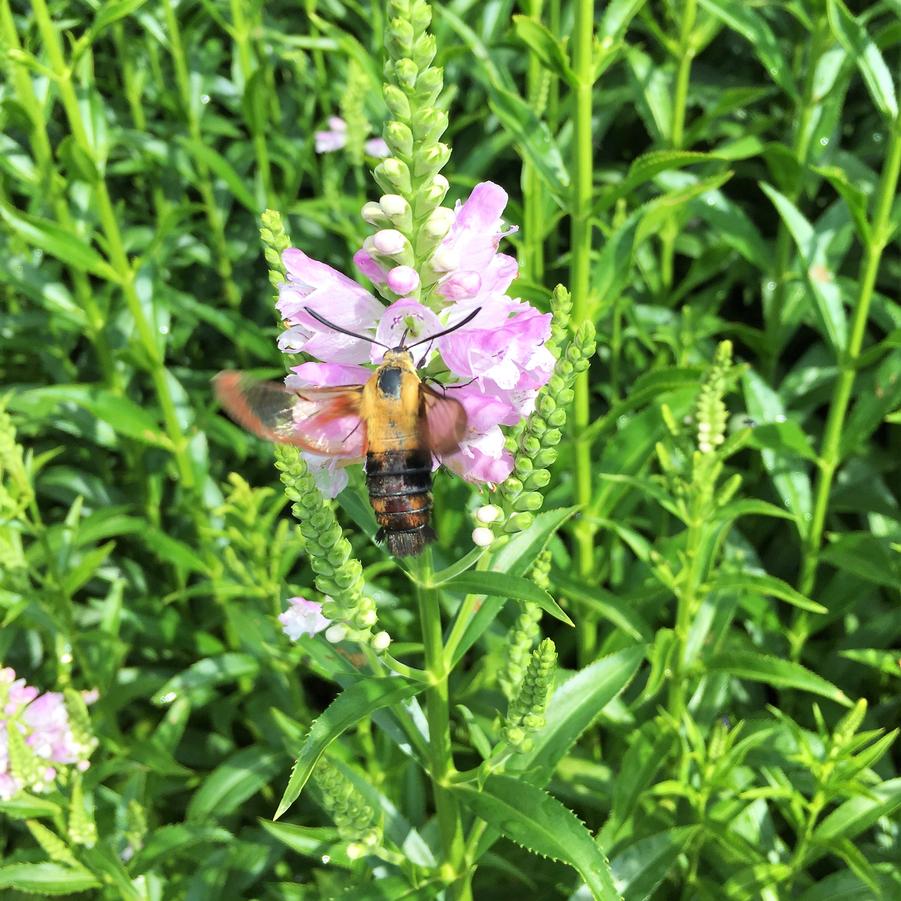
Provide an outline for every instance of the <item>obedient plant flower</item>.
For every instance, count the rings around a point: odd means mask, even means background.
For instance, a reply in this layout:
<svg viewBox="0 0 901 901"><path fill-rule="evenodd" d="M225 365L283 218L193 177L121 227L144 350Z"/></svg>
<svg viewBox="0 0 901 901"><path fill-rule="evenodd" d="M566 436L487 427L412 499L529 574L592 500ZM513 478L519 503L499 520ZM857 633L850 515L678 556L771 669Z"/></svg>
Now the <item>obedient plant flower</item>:
<svg viewBox="0 0 901 901"><path fill-rule="evenodd" d="M322 613L322 604L299 597L293 597L288 600L289 608L278 617L284 632L292 641L296 641L303 635L313 636L324 630L330 625L330 621Z"/></svg>
<svg viewBox="0 0 901 901"><path fill-rule="evenodd" d="M0 799L6 800L25 790L41 792L48 789L57 777L61 767L73 765L79 770L87 769L89 756L96 742L88 731L83 697L76 693L40 692L36 687L30 686L10 668L0 668Z"/></svg>
<svg viewBox="0 0 901 901"><path fill-rule="evenodd" d="M335 152L343 148L346 144L348 139L346 122L341 117L333 116L328 119L328 129L314 132L314 144L316 152L320 154ZM389 149L383 138L378 137L367 140L364 145L365 152L372 157L383 158L388 155Z"/></svg>
<svg viewBox="0 0 901 901"><path fill-rule="evenodd" d="M408 202L399 195L386 195L363 211L369 220L383 227L368 239L354 257L357 267L390 303L387 307L358 283L293 247L283 251L286 281L280 284L277 308L288 326L278 340L284 353L305 353L317 359L295 366L285 382L291 388L362 384L372 375L370 367L381 362L383 350L375 344L333 330L310 315L308 309L347 329L390 346L421 341L480 310L470 322L452 333L421 345L416 363L445 378L444 388L466 407L469 427L459 451L438 461L471 482L493 484L503 482L513 471L513 459L500 426L513 426L533 410L537 392L551 377L556 360L545 345L551 334L551 316L506 293L517 274L516 260L498 251L501 238L510 233L501 220L508 196L501 187L488 182L477 185L468 199L453 210L437 206L430 218L442 222L443 235L428 262L417 271L411 242L392 220L408 218ZM347 482L342 466L363 459L362 436L354 432L352 421L325 424L329 438L343 438L343 451L336 459L305 455L319 486L333 497Z"/></svg>

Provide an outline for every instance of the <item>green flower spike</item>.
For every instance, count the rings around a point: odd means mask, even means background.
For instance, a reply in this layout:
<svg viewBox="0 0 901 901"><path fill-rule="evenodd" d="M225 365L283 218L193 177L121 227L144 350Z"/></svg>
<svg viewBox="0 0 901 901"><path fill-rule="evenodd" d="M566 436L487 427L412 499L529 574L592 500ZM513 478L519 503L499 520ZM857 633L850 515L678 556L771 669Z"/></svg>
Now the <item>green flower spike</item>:
<svg viewBox="0 0 901 901"><path fill-rule="evenodd" d="M361 845L364 851L378 848L382 841L382 826L377 813L347 777L335 766L323 757L319 762L313 775L313 781L320 794L322 806L334 822L341 838L348 842Z"/></svg>
<svg viewBox="0 0 901 901"><path fill-rule="evenodd" d="M282 258L282 254L291 244L280 213L270 209L262 212L260 234L264 250L264 255L268 265L270 283L277 290L279 284L286 279L286 271Z"/></svg>
<svg viewBox="0 0 901 901"><path fill-rule="evenodd" d="M534 513L543 505L543 495L539 492L551 482L549 469L558 457L557 446L562 438L562 430L566 423L567 408L574 396L573 387L576 373L586 369L596 347L594 325L586 321L559 351L557 363L549 382L538 392L534 413L515 431L510 443L514 456L514 472L499 486L506 516L503 526L504 532L513 533L527 529L533 521ZM559 289L554 293L558 303L555 318L568 318L569 293ZM556 337L562 337L562 327L558 326ZM552 325L552 342L555 336Z"/></svg>
<svg viewBox="0 0 901 901"><path fill-rule="evenodd" d="M276 446L276 466L280 471L286 495L292 502L292 512L299 524L318 590L327 597L321 612L334 623L326 633L328 638L335 641L346 639L366 643L372 640L372 628L377 623L376 603L365 594L361 563L353 557L350 543L343 535L332 508L324 501L304 460L295 447Z"/></svg>
<svg viewBox="0 0 901 901"><path fill-rule="evenodd" d="M730 341L723 341L718 346L712 364L705 374L697 401L696 416L698 436L698 450L703 454L711 453L724 442L727 424L728 414L723 398L727 392L727 380L732 364L732 345Z"/></svg>
<svg viewBox="0 0 901 901"><path fill-rule="evenodd" d="M503 739L518 750L527 751L531 745L530 734L542 728L546 722L544 716L555 673L557 656L554 642L546 638L532 653L527 667L515 699L509 705L507 717L503 730Z"/></svg>

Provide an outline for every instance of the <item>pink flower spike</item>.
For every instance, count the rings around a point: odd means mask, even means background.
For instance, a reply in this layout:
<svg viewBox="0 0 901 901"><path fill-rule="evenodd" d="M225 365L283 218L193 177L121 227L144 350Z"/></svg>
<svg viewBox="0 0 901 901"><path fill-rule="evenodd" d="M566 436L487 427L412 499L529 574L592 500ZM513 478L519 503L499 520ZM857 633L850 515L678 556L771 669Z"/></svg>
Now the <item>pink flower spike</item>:
<svg viewBox="0 0 901 901"><path fill-rule="evenodd" d="M390 152L388 145L380 136L366 141L364 145L365 152L372 157L380 158L384 158L388 156Z"/></svg>
<svg viewBox="0 0 901 901"><path fill-rule="evenodd" d="M285 633L292 641L297 641L303 634L313 636L327 628L331 621L322 615L322 604L299 597L293 597L288 600L289 608L278 617Z"/></svg>
<svg viewBox="0 0 901 901"><path fill-rule="evenodd" d="M397 266L390 270L387 275L387 283L389 288L395 293L399 295L406 295L416 290L420 284L420 278L416 270L409 266Z"/></svg>

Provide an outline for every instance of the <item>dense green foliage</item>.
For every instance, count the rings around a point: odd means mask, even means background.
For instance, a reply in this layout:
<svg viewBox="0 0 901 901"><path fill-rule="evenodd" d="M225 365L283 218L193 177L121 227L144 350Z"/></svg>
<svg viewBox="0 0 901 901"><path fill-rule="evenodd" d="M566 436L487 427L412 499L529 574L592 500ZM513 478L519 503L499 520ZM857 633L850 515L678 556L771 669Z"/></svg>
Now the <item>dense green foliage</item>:
<svg viewBox="0 0 901 901"><path fill-rule="evenodd" d="M510 191L519 295L557 315L554 340L562 356L541 413L561 426L561 442L534 419L513 435L519 480L491 496L444 472L436 475L435 566L402 567L378 546L359 471L334 505L313 494L291 454L279 456L287 498L270 447L243 432L216 409L209 379L225 367L281 376L271 280L287 242L344 271L369 230L359 209L378 195L363 146L389 116L381 95L388 15L380 3L213 0L0 0L0 662L44 690L98 690L88 715L98 744L85 774L59 778L52 791L0 800L0 895L76 893L111 899L503 898L516 891L534 898L864 899L901 897L901 777L892 748L901 709L901 513L898 508L901 333L899 226L901 4L824 0L612 0L459 0L438 4L431 27L444 73L452 198L488 178ZM276 619L289 596L321 597L314 586L359 558L346 604L377 603L379 627L392 635L391 658L364 644L286 639ZM507 515L489 552L473 551L474 511L492 499ZM346 148L317 156L311 135L335 114L349 124ZM323 546L291 517L294 513L344 527ZM339 546L339 563L311 568Z"/></svg>

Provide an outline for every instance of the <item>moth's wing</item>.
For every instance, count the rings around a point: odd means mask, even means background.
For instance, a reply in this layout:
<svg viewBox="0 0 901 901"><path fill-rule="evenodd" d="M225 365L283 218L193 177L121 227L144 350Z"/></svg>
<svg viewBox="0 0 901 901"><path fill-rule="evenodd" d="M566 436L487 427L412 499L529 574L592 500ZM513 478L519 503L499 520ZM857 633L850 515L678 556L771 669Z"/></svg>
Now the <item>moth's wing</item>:
<svg viewBox="0 0 901 901"><path fill-rule="evenodd" d="M424 411L424 437L429 448L434 452L441 455L454 454L458 449L467 427L467 415L464 407L459 401L440 391L435 390L424 383L420 386Z"/></svg>
<svg viewBox="0 0 901 901"><path fill-rule="evenodd" d="M356 457L365 454L366 438L365 424L360 417L360 400L363 386L353 385L289 390L282 383L257 380L240 372L228 371L219 374L214 380L216 394L224 408L235 421L256 435L274 442L293 445L315 454Z"/></svg>

